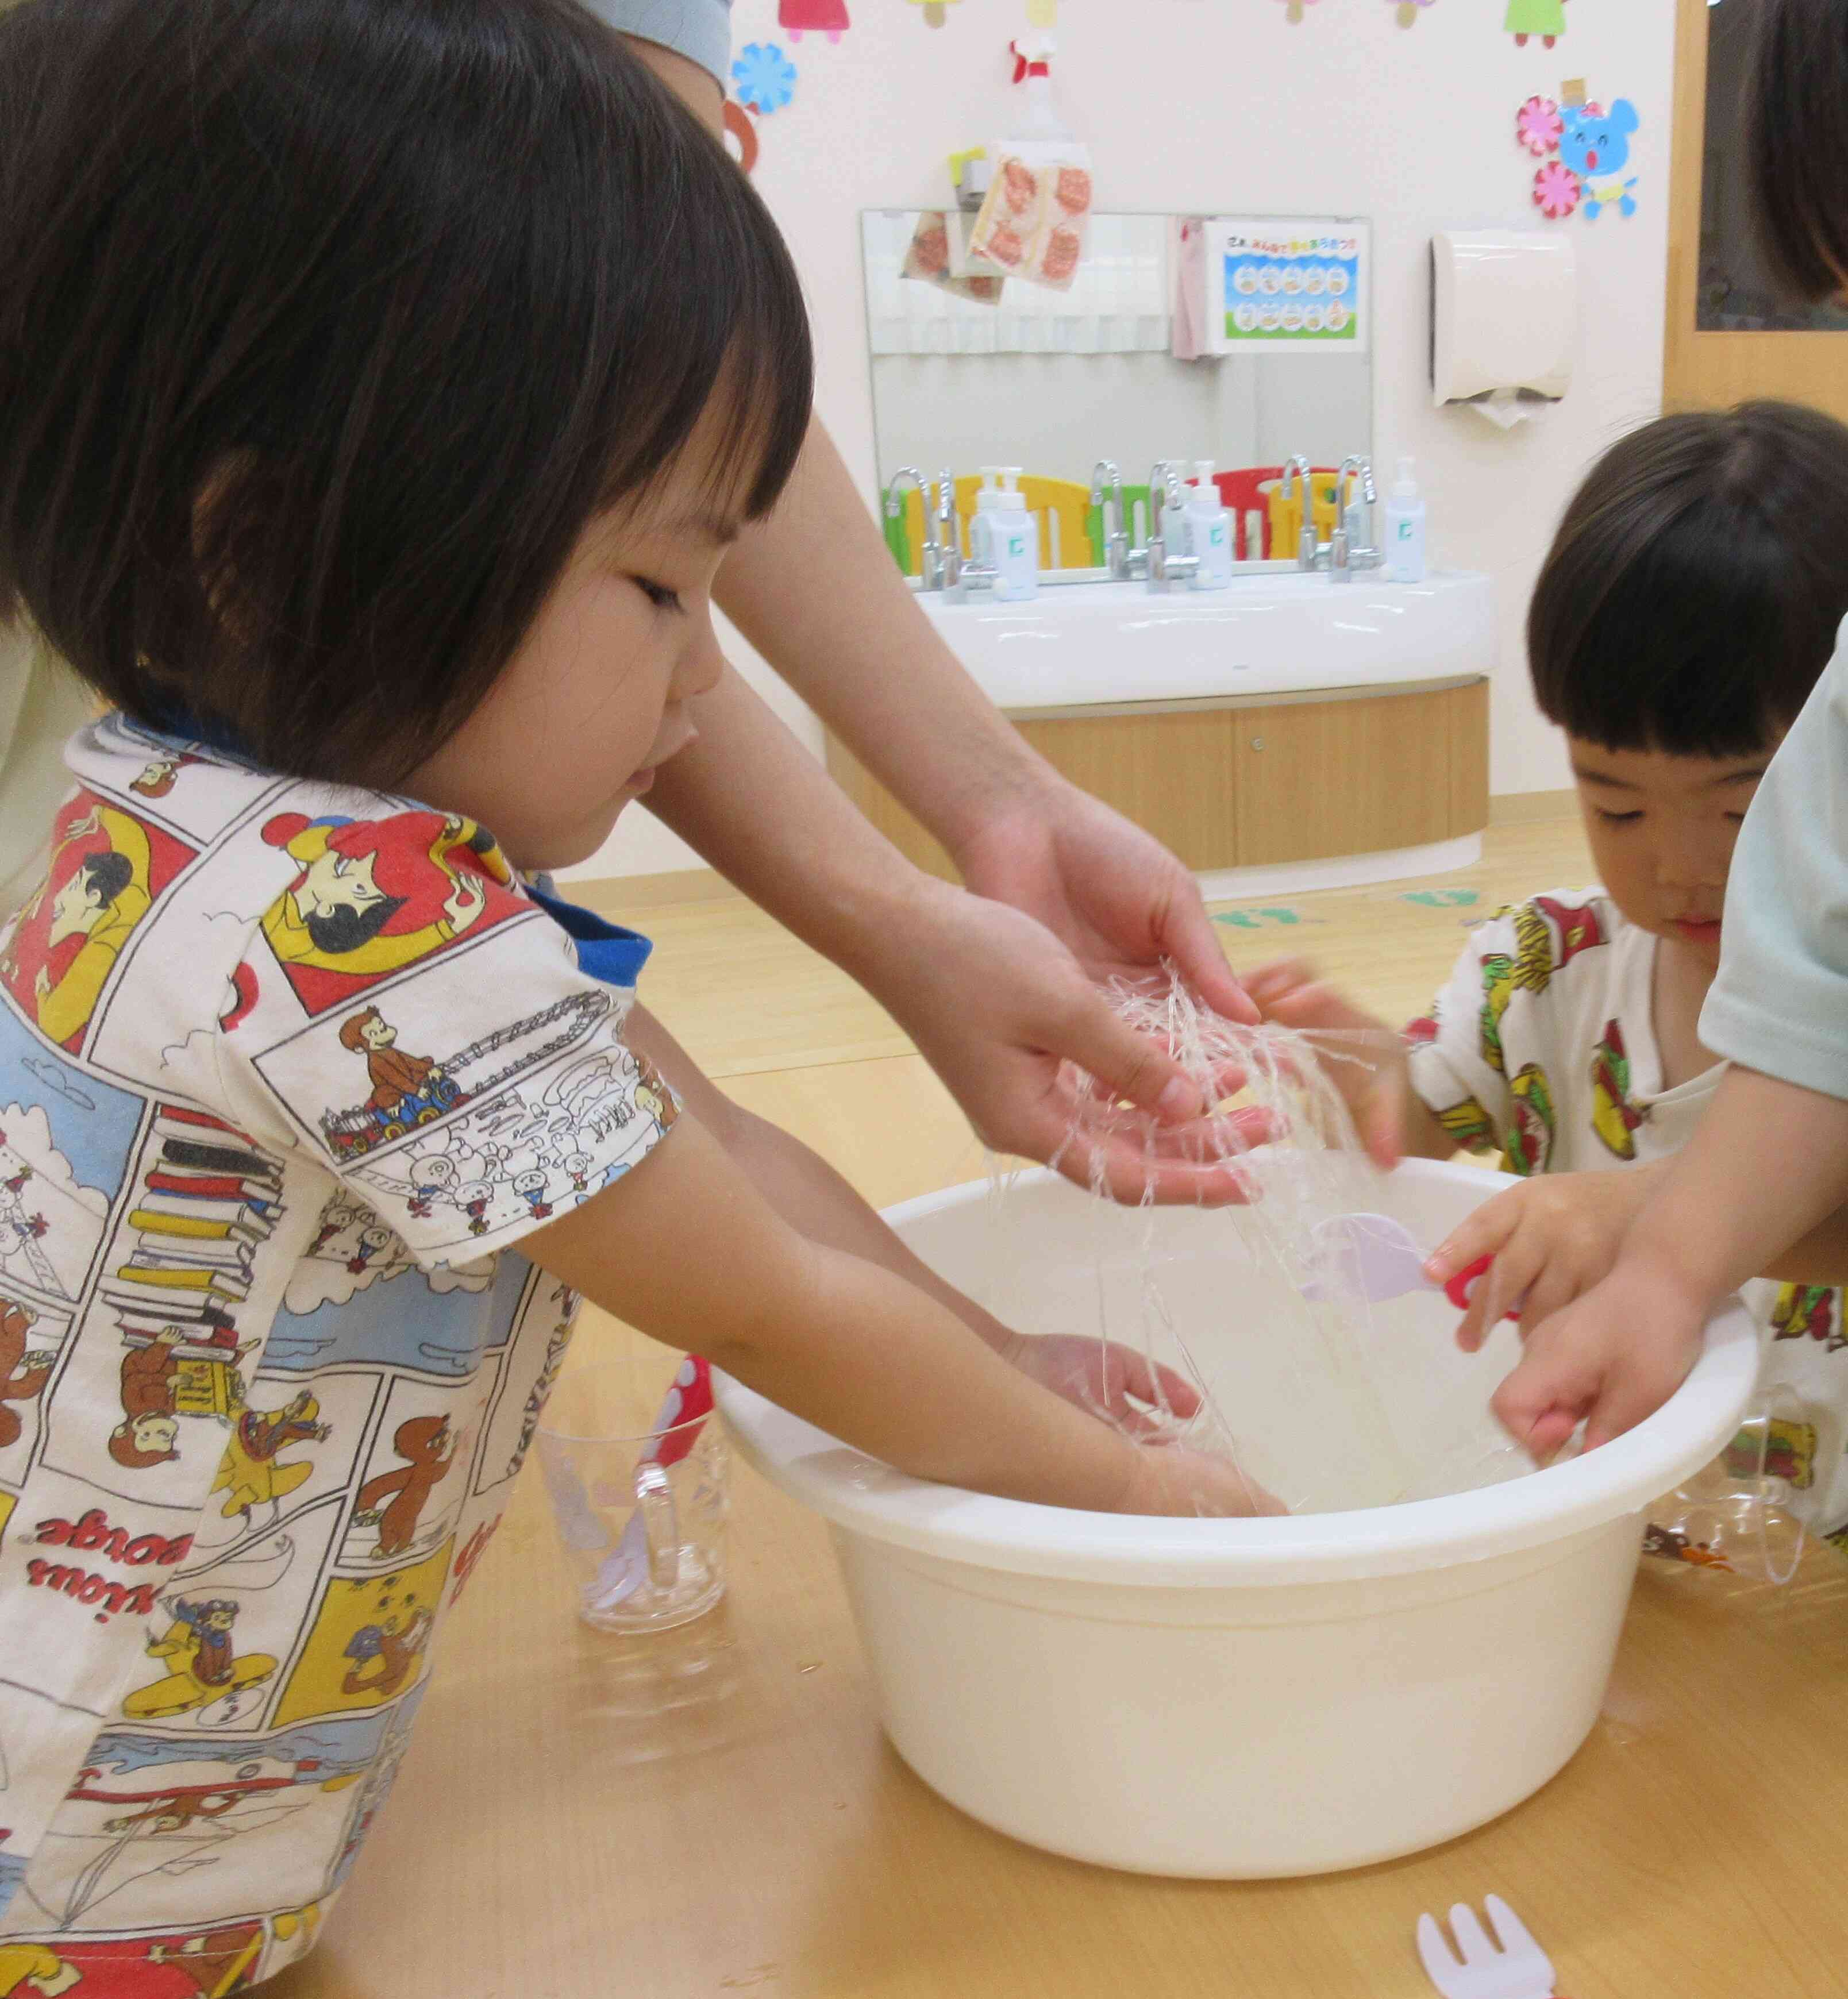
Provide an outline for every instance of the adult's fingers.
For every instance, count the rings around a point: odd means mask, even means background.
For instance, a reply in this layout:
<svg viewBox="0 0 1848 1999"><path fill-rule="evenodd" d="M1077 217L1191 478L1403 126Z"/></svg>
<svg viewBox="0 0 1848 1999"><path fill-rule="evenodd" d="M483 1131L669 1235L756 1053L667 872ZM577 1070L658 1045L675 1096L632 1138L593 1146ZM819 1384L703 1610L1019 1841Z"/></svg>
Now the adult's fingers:
<svg viewBox="0 0 1848 1999"><path fill-rule="evenodd" d="M1066 1017L1056 1055L1088 1072L1108 1093L1173 1124L1198 1118L1208 1108L1198 1085L1155 1039L1124 1023L1101 994L1088 991Z"/></svg>
<svg viewBox="0 0 1848 1999"><path fill-rule="evenodd" d="M1191 880L1178 890L1161 926L1159 941L1184 979L1214 1011L1227 1018L1248 1024L1257 1024L1260 1014L1226 958L1222 943Z"/></svg>

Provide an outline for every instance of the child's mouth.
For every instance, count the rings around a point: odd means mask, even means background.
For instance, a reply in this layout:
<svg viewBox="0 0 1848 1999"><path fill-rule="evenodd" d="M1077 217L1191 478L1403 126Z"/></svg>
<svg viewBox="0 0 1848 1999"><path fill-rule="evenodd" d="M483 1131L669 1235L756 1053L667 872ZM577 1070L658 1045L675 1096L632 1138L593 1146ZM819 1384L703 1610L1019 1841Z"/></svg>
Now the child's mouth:
<svg viewBox="0 0 1848 1999"><path fill-rule="evenodd" d="M1675 920L1673 927L1682 936L1692 943L1711 943L1718 941L1721 932L1721 919L1714 918L1701 920L1682 919Z"/></svg>

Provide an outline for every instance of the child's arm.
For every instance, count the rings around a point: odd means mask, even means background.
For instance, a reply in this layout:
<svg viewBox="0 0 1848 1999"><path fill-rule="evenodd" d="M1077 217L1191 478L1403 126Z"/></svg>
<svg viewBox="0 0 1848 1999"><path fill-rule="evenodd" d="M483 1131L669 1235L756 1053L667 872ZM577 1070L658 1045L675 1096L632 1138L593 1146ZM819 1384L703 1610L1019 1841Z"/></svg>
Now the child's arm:
<svg viewBox="0 0 1848 1999"><path fill-rule="evenodd" d="M1264 1018L1289 1028L1329 1034L1326 1075L1341 1095L1368 1153L1382 1168L1389 1169L1403 1155L1449 1160L1465 1142L1444 1124L1414 1087L1406 1038L1320 980L1307 961L1292 958L1263 967L1247 976L1244 987Z"/></svg>
<svg viewBox="0 0 1848 1999"><path fill-rule="evenodd" d="M1528 1328L1526 1354L1493 1400L1497 1417L1540 1463L1548 1461L1583 1419L1588 1449L1609 1440L1655 1411L1678 1387L1697 1356L1704 1322L1717 1300L1778 1259L1780 1252L1831 1214L1848 1195L1848 1102L1736 1067L1728 1074L1692 1142L1676 1159L1627 1236L1612 1273L1568 1310Z"/></svg>
<svg viewBox="0 0 1848 1999"><path fill-rule="evenodd" d="M1268 1510L1230 1463L1176 1448L1139 1449L1117 1432L1039 1387L985 1346L934 1299L889 1270L804 1238L782 1221L690 1113L664 1142L614 1186L522 1242L532 1260L629 1324L671 1345L692 1349L847 1443L914 1475L1027 1500L1099 1510L1191 1514Z"/></svg>
<svg viewBox="0 0 1848 1999"><path fill-rule="evenodd" d="M1201 1399L1192 1385L1171 1369L1154 1367L1140 1351L1087 1334L1028 1336L1012 1330L932 1271L834 1169L794 1136L741 1107L716 1086L657 1018L637 1004L625 1024L625 1037L631 1048L655 1063L681 1099L782 1219L810 1241L852 1254L893 1272L938 1301L997 1353L1066 1398L1136 1431L1145 1420L1137 1405L1161 1405L1184 1420L1197 1412Z"/></svg>

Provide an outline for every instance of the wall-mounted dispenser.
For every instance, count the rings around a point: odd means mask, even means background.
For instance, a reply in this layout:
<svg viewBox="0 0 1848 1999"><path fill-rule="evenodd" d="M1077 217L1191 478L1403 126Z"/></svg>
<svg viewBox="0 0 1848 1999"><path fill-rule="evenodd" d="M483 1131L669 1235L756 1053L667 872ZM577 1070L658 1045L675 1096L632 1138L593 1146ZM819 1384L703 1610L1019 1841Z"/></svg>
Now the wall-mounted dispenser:
<svg viewBox="0 0 1848 1999"><path fill-rule="evenodd" d="M1577 312L1576 259L1571 238L1562 231L1484 229L1439 231L1432 241L1431 371L1434 404L1465 404L1505 428L1564 396L1569 386Z"/></svg>

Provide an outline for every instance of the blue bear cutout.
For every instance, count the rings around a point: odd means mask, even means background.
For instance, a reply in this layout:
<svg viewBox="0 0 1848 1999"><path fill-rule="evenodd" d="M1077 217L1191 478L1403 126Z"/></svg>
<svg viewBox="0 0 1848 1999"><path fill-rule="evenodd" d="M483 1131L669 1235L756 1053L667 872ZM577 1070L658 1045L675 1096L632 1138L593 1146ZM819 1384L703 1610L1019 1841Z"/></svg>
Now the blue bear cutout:
<svg viewBox="0 0 1848 1999"><path fill-rule="evenodd" d="M1584 212L1588 220L1595 219L1604 206L1615 205L1624 217L1635 214L1637 205L1634 195L1639 176L1621 177L1631 155L1630 136L1638 130L1640 120L1634 106L1627 99L1617 99L1607 111L1593 104L1561 106L1562 130L1558 144L1561 161L1580 178L1585 189Z"/></svg>

